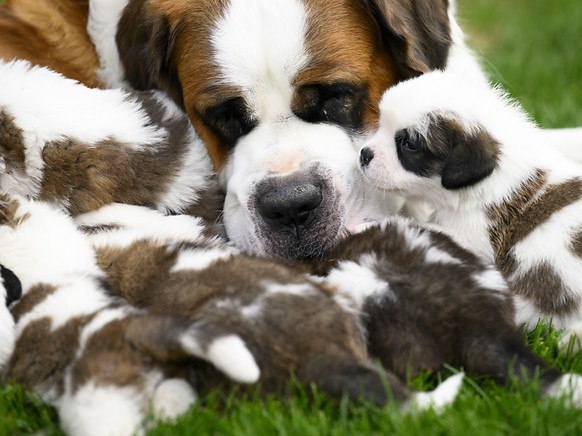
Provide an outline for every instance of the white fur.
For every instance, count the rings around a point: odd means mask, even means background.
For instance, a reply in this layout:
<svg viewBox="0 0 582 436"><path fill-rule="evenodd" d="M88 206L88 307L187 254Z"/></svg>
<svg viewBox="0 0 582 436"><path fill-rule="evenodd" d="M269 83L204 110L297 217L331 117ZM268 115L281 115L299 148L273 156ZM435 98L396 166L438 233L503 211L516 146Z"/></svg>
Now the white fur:
<svg viewBox="0 0 582 436"><path fill-rule="evenodd" d="M97 386L90 383L81 387L74 393L68 392L63 397L58 407L60 423L65 433L77 436L132 436L136 434L143 434L142 427L144 412L143 395L140 390L132 386L125 387L113 386Z"/></svg>
<svg viewBox="0 0 582 436"><path fill-rule="evenodd" d="M89 5L89 13L87 27L87 31L95 47L100 63L100 67L97 74L102 83L107 87L112 88L124 87L124 70L120 59L116 41L116 35L120 18L124 9L130 0L90 0Z"/></svg>
<svg viewBox="0 0 582 436"><path fill-rule="evenodd" d="M582 376L577 374L565 374L558 379L550 388L546 393L547 396L557 398L564 399L569 406L582 409Z"/></svg>
<svg viewBox="0 0 582 436"><path fill-rule="evenodd" d="M227 260L232 257L235 253L233 250L227 249L224 247L220 247L216 248L206 248L194 250L186 250L179 253L176 262L172 267L170 271L172 273L187 270L202 270L207 268L216 262L223 260Z"/></svg>
<svg viewBox="0 0 582 436"><path fill-rule="evenodd" d="M407 406L407 410L413 413L422 411L428 409L433 409L435 412L440 413L455 400L461 388L464 377L464 373L461 372L452 376L447 379L431 392L421 392L414 394Z"/></svg>
<svg viewBox="0 0 582 436"><path fill-rule="evenodd" d="M197 396L191 385L184 380L180 379L166 379L159 384L156 388L151 403L152 413L158 418L166 420L172 420L183 414L195 403Z"/></svg>
<svg viewBox="0 0 582 436"><path fill-rule="evenodd" d="M241 383L254 383L259 379L260 371L253 356L246 346L241 338L235 335L224 336L214 340L207 348L202 346L197 337L199 333L194 325L191 331L180 338L180 342L184 349L188 351L193 355L204 359L208 361L232 379Z"/></svg>
<svg viewBox="0 0 582 436"><path fill-rule="evenodd" d="M494 262L494 252L489 237L488 208L503 201L538 168L549 173L549 184L561 183L574 177L582 177L582 167L542 143L539 129L529 119L525 113L500 90L479 82L471 81L450 72L437 72L426 73L419 78L398 84L386 92L381 103L380 129L368 143L375 156L364 170L365 175L379 187L430 202L435 209L431 221L448 233L459 243L489 262ZM478 127L484 128L501 145L497 166L491 175L473 186L455 190L447 190L441 184L440 176L422 177L404 169L398 157L394 138L397 131L406 128L411 129L424 136L433 116L437 114L458 121L468 133ZM506 277L510 281L545 263L554 269L569 289L568 295L581 303L579 312L569 315L551 317L557 327L566 327L575 320L582 319L582 260L570 250L571 237L582 228L582 200L561 209L513 247L511 252L520 264L513 277ZM540 318L548 316L522 297L516 301L518 311L516 320L534 326Z"/></svg>

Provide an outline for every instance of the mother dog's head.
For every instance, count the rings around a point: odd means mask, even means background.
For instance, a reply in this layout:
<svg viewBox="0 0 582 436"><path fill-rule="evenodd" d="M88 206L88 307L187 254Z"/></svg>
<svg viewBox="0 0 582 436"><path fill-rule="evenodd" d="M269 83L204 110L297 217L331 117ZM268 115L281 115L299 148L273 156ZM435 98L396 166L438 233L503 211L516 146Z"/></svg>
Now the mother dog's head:
<svg viewBox="0 0 582 436"><path fill-rule="evenodd" d="M370 199L371 194L358 177L358 155L363 139L377 124L379 101L384 90L396 82L445 65L451 40L447 0L130 0L119 22L117 41L127 81L137 88L165 90L183 107L206 144L226 195L224 217L228 235L240 247L254 253L293 259L317 257L326 253L348 232L378 212L380 206ZM401 203L394 199L382 203L382 213L395 212Z"/></svg>

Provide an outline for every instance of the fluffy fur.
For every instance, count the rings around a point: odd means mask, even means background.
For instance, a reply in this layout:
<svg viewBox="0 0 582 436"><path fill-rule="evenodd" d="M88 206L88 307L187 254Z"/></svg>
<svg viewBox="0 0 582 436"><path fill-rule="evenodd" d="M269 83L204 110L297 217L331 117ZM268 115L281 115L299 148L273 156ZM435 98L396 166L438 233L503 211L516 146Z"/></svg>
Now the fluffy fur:
<svg viewBox="0 0 582 436"><path fill-rule="evenodd" d="M417 375L425 371L435 373L443 370L446 364L461 367L470 375L490 377L503 384L509 383L514 377L521 381L533 380L539 370L542 395L553 396L570 395L573 399L573 406L582 408L582 376L570 374L563 375L533 354L516 328L513 300L506 283L499 271L456 243L444 233L426 228L409 220L394 217L349 238L341 243L328 261L322 263L316 271L326 276L326 283L339 290L336 299L342 300L348 295L362 314L370 354L381 361L386 368L401 378ZM572 382L569 389L565 380Z"/></svg>
<svg viewBox="0 0 582 436"><path fill-rule="evenodd" d="M236 381L247 383L255 382L259 376L259 369L243 340L231 331L229 335L229 354L213 352L227 336L201 324L197 324L176 314L169 315L151 314L128 305L110 293L90 243L68 216L48 204L3 195L0 204L0 242L3 248L0 261L11 268L22 282L22 297L11 309L15 322L15 346L4 372L5 378L26 386L58 409L62 427L67 433L76 435L133 434L142 427L146 414L150 412L159 417L174 417L183 412L194 402L196 395L189 383L188 362L204 359ZM173 390L165 388L168 383L181 388Z"/></svg>
<svg viewBox="0 0 582 436"><path fill-rule="evenodd" d="M224 338L236 331L252 353L261 371L259 381L263 392L282 392L290 376L295 375L300 382L310 383L335 396L347 395L352 401L361 398L383 406L392 396L405 409L415 409L452 402L460 387L460 376L431 393L416 394L404 385L402 380L389 373L384 375L389 387L388 391L381 375L369 363L364 331L360 323L358 308L349 302L350 295L339 296L334 289L298 274L297 270L269 260L245 256L215 239L204 237L202 228L194 218L165 216L146 208L116 204L76 218L79 225L86 232L97 253L98 262L105 272L114 292L136 307L158 313L178 315ZM199 368L203 375L197 378L196 387L202 394L224 382L211 367ZM230 360L230 344L226 344L209 352Z"/></svg>
<svg viewBox="0 0 582 436"><path fill-rule="evenodd" d="M204 146L190 125L188 118L161 91L132 92L119 89L109 90L92 89L45 68L35 67L24 61L0 62L0 192L23 195L29 198L51 201L72 215L90 211L112 202L143 205L169 213L190 213L206 218L209 224L214 224L220 212L222 199L218 192L214 174ZM55 104L65 98L67 104Z"/></svg>
<svg viewBox="0 0 582 436"><path fill-rule="evenodd" d="M517 309L516 323L534 326L540 318L550 319L558 328L570 327L579 332L582 315L582 250L581 246L582 208L582 167L554 152L543 141L547 139L516 104L508 99L501 91L466 81L450 73L434 72L393 87L382 99L380 128L374 137L361 152L361 162L364 174L375 184L384 189L431 202L435 211L430 220L447 231L464 246L476 252L482 259L495 263L508 282L515 298Z"/></svg>

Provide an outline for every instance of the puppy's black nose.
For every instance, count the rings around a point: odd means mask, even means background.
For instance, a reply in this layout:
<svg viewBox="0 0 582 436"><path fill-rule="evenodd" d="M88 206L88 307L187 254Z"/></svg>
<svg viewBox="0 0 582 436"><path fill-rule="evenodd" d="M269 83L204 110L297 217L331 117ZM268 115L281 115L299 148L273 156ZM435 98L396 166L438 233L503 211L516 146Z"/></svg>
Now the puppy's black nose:
<svg viewBox="0 0 582 436"><path fill-rule="evenodd" d="M316 215L315 211L322 201L323 197L321 187L316 184L299 180L295 183L289 183L288 179L286 182L273 186L258 196L258 208L260 213L267 221L276 226L287 226L306 227L312 222Z"/></svg>
<svg viewBox="0 0 582 436"><path fill-rule="evenodd" d="M365 147L361 150L360 155L360 164L362 168L364 168L368 166L371 161L374 157L374 152L369 147Z"/></svg>

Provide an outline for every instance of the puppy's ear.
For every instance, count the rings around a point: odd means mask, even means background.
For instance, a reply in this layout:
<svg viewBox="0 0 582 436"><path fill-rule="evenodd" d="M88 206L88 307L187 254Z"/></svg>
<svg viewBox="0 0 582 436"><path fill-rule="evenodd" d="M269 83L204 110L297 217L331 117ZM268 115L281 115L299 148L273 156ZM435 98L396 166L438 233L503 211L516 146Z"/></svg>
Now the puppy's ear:
<svg viewBox="0 0 582 436"><path fill-rule="evenodd" d="M156 13L148 10L144 0L134 0L129 3L120 18L116 40L121 59L125 72L125 79L137 90L159 89L165 91L179 106L183 108L183 95L177 72L172 59L172 53L177 31L177 26L171 24L167 18Z"/></svg>
<svg viewBox="0 0 582 436"><path fill-rule="evenodd" d="M495 170L499 148L497 141L493 137L483 130L479 130L468 134L461 133L456 139L452 149L444 163L441 182L443 187L450 190L460 189L474 184L489 176Z"/></svg>
<svg viewBox="0 0 582 436"><path fill-rule="evenodd" d="M392 56L398 67L403 79L414 77L433 69L443 69L446 65L449 48L451 44L451 32L448 12L449 6L449 0L405 0L401 1L389 0L368 0L366 3L379 24L384 42L392 52Z"/></svg>

